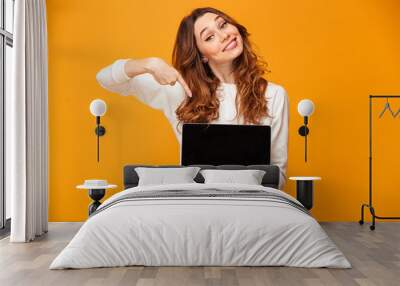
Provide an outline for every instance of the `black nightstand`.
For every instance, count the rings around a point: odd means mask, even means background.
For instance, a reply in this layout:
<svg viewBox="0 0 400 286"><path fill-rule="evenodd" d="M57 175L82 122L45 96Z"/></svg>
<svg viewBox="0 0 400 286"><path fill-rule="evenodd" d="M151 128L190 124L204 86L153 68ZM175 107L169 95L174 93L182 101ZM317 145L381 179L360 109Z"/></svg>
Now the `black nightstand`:
<svg viewBox="0 0 400 286"><path fill-rule="evenodd" d="M92 185L87 181L92 181L90 180L86 180L84 185L78 185L77 188L80 189L87 189L88 191L89 197L94 201L89 205L88 210L88 215L90 216L101 204L100 200L104 197L106 190L107 189L111 188L115 188L118 186L109 184L104 180L105 183L102 185L98 185L96 186L92 184ZM95 181L99 181L101 180L97 180Z"/></svg>
<svg viewBox="0 0 400 286"><path fill-rule="evenodd" d="M319 177L300 176L298 177L291 177L288 179L297 181L296 182L296 196L297 200L303 204L306 209L311 210L313 206L313 181L316 180L321 180L321 178Z"/></svg>

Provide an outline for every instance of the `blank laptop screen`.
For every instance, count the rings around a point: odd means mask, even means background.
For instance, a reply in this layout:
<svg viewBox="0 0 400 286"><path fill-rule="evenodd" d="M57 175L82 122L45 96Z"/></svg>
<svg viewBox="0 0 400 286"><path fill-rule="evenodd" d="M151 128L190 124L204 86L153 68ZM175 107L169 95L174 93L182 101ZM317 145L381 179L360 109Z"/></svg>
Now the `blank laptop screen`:
<svg viewBox="0 0 400 286"><path fill-rule="evenodd" d="M270 165L271 128L267 125L241 125L221 124L183 123L181 154L181 165L205 164L216 165L232 164L247 165L259 164Z"/></svg>

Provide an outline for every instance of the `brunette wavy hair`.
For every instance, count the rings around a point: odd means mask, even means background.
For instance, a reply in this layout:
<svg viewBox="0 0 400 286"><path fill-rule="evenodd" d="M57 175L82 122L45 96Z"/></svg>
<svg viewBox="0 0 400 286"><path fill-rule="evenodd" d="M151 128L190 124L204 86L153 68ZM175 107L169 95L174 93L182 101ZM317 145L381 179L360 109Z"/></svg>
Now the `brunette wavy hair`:
<svg viewBox="0 0 400 286"><path fill-rule="evenodd" d="M177 130L180 123L208 123L219 117L219 100L216 95L216 91L221 81L215 76L207 63L202 62L201 58L201 54L196 44L194 29L194 23L201 16L208 12L220 15L223 19L237 28L243 40L243 51L238 57L233 60L233 71L235 83L237 88L236 105L237 117L242 116L245 124L259 124L264 116L269 116L265 94L268 82L262 77L265 72L269 72L267 65L262 59L253 52L247 29L232 18L221 11L211 7L196 8L187 16L183 18L179 26L173 50L172 59L172 64L180 73L188 85L193 95L192 97L186 97L175 111L178 119Z"/></svg>

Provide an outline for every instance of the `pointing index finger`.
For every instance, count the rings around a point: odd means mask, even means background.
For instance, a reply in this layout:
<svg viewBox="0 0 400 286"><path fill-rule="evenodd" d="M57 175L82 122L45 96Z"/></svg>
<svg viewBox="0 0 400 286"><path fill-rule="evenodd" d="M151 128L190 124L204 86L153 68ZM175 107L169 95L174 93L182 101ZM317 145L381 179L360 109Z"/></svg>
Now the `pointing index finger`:
<svg viewBox="0 0 400 286"><path fill-rule="evenodd" d="M184 80L182 76L178 73L178 81L180 82L184 89L186 94L188 95L186 96L192 97L192 94L190 89Z"/></svg>

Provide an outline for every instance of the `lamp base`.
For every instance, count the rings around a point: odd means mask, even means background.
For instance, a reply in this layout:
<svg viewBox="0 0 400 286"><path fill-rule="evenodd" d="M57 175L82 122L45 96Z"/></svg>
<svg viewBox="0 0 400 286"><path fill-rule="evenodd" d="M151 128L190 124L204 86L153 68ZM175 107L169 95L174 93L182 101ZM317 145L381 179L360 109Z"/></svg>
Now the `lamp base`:
<svg viewBox="0 0 400 286"><path fill-rule="evenodd" d="M303 125L303 126L300 127L298 131L299 135L304 136L308 135L309 134L309 130L308 127Z"/></svg>
<svg viewBox="0 0 400 286"><path fill-rule="evenodd" d="M96 135L101 136L103 136L104 135L106 131L104 127L100 125L96 127L95 131Z"/></svg>

